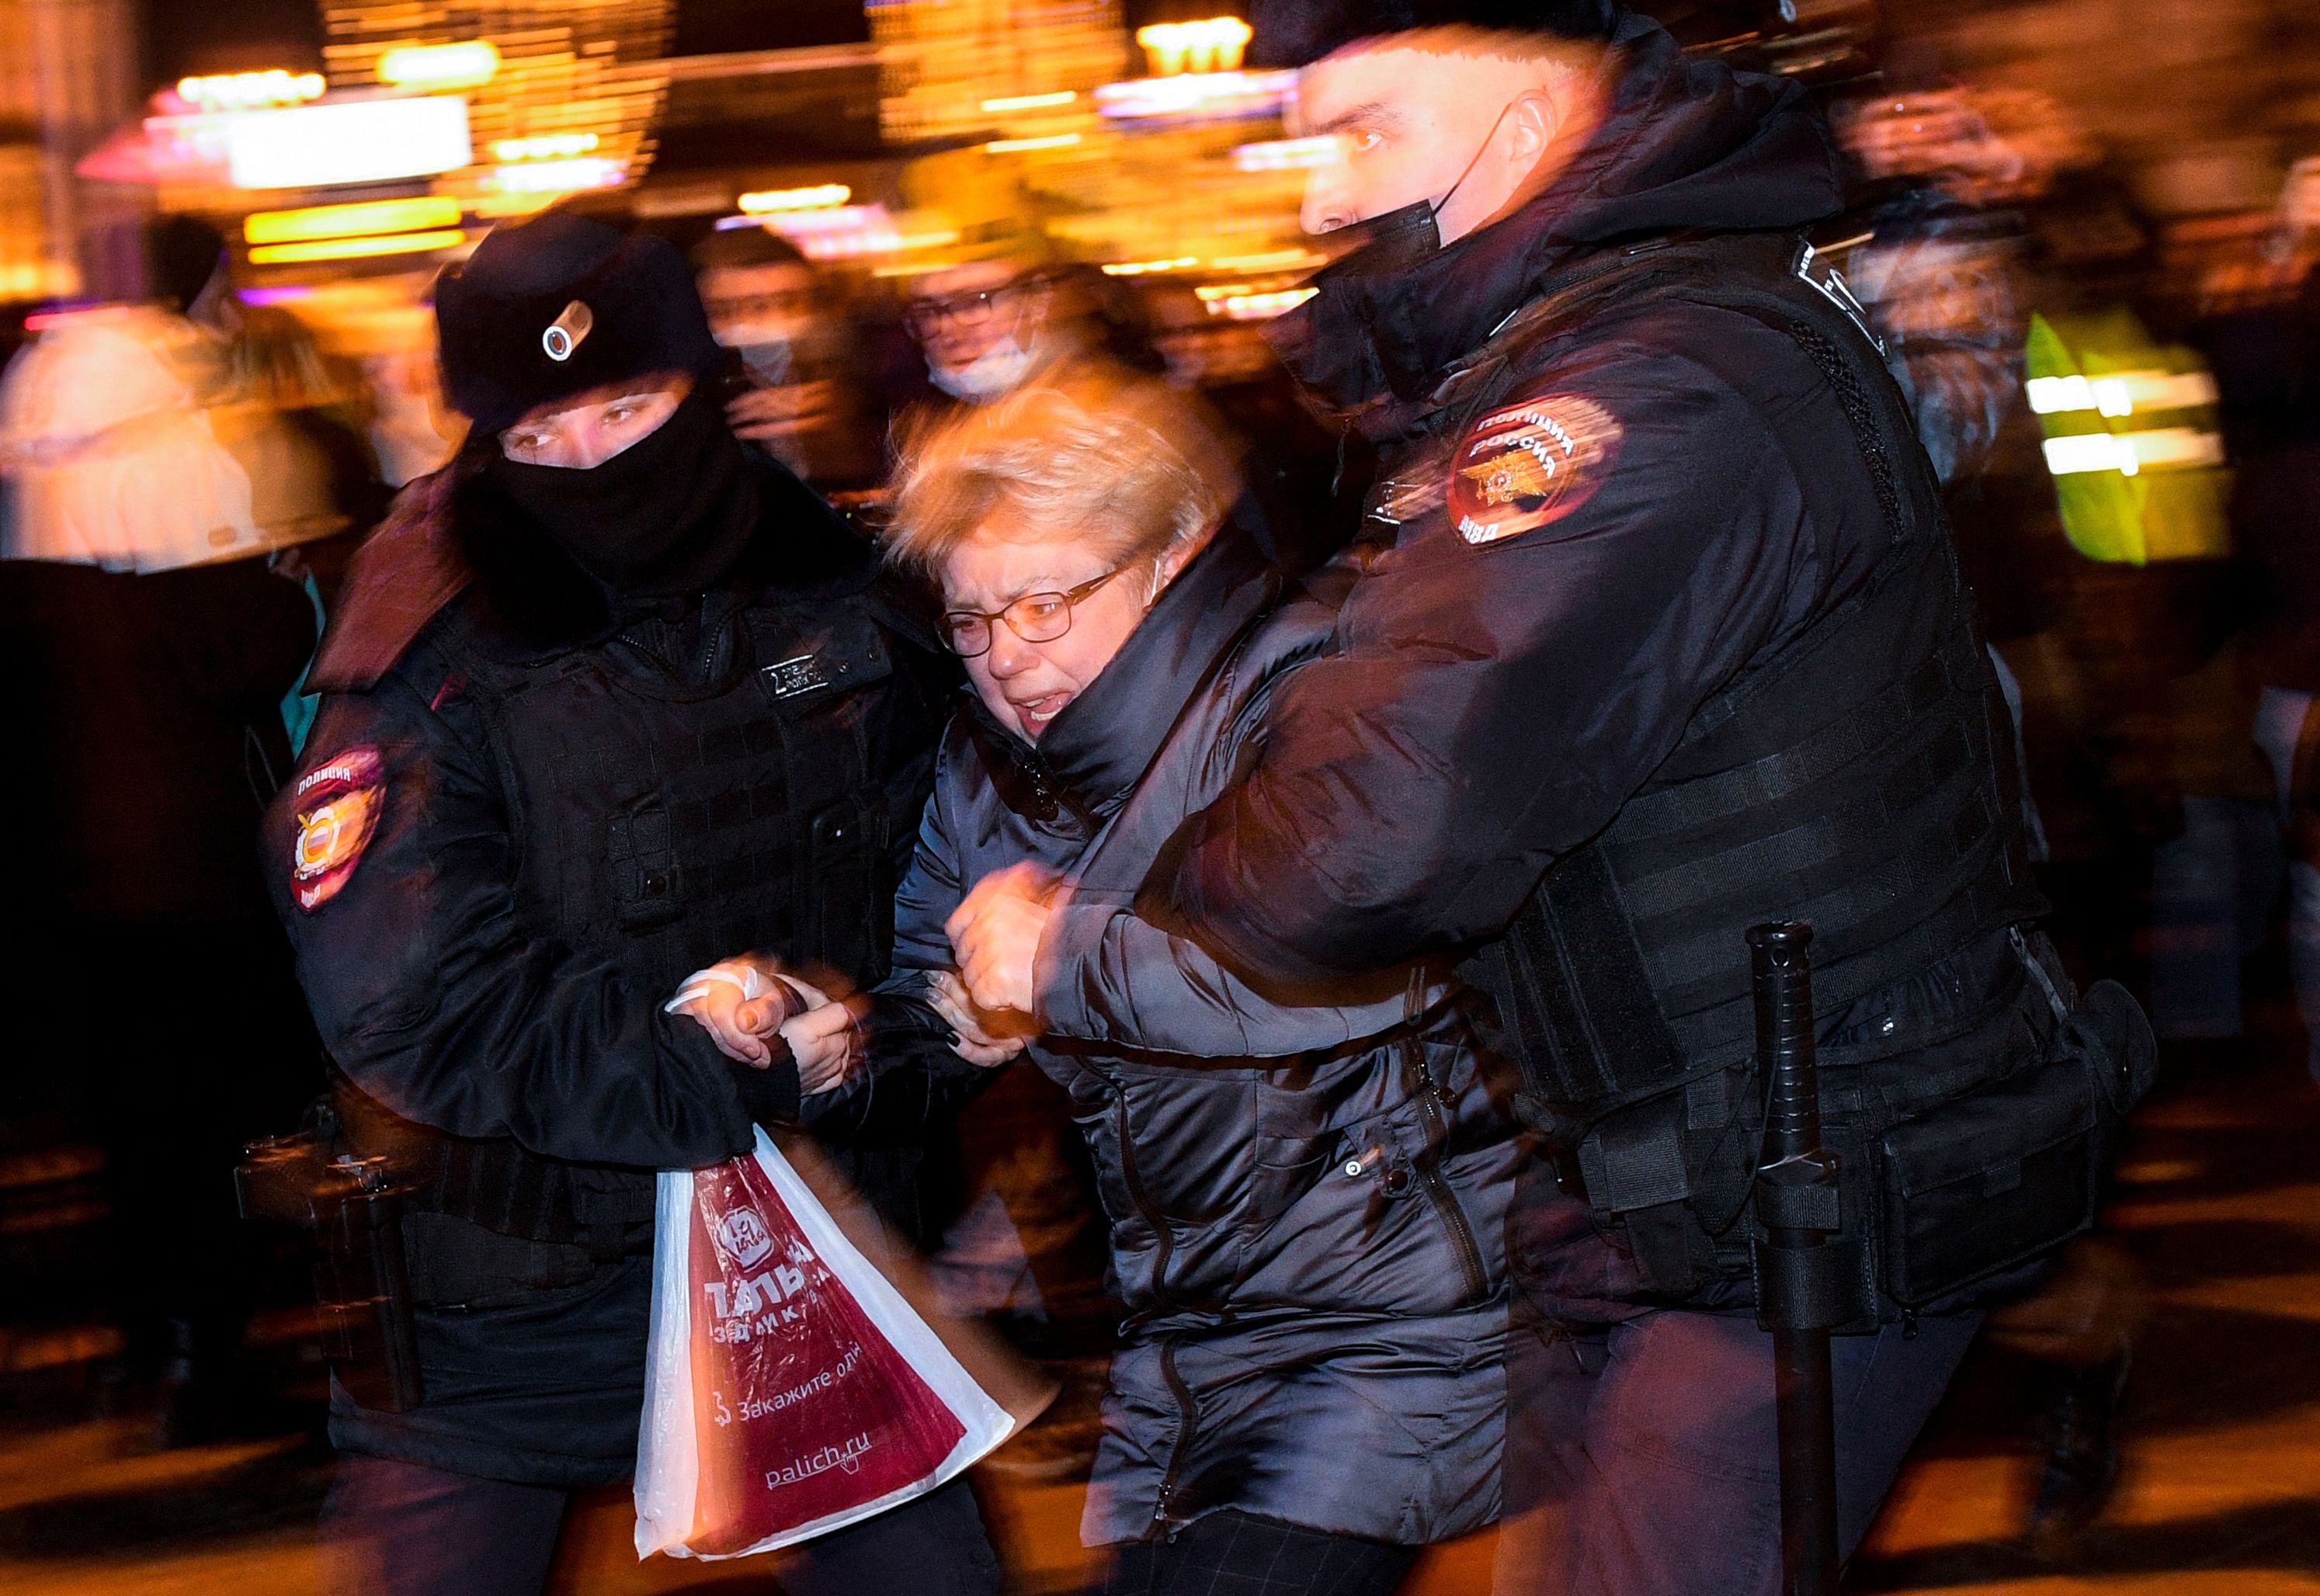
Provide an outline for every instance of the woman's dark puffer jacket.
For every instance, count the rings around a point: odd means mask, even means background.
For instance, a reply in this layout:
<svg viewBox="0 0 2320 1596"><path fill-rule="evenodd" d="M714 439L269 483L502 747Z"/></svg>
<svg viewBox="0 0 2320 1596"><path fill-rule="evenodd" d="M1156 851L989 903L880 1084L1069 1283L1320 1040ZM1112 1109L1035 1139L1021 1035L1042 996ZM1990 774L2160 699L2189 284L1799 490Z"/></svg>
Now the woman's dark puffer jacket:
<svg viewBox="0 0 2320 1596"><path fill-rule="evenodd" d="M1083 1536L1092 1546L1161 1536L1223 1507L1325 1530L1410 1545L1451 1537L1496 1519L1505 1399L1500 1364L1508 1307L1500 1231L1517 1150L1445 989L1318 996L1304 1007L1266 1000L1190 944L1134 919L1128 906L1155 852L1183 818L1221 791L1281 676L1327 645L1332 611L1307 595L1279 609L1280 584L1246 536L1229 527L1186 568L1101 675L1052 722L1036 750L971 701L947 730L915 861L898 893L893 996L923 990L923 972L952 963L944 922L973 883L1007 864L1036 861L1077 882L1042 949L1102 947L1066 964L1099 972L1053 1005L1029 1057L1065 1087L1092 1150L1110 1225L1113 1286L1128 1309Z"/></svg>

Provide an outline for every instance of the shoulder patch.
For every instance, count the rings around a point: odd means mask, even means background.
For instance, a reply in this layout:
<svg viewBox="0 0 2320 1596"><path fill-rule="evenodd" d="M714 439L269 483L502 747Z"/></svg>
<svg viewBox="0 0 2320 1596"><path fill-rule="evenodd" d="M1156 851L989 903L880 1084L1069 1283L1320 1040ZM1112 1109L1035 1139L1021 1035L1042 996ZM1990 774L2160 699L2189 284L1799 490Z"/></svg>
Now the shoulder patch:
<svg viewBox="0 0 2320 1596"><path fill-rule="evenodd" d="M1452 459L1447 494L1452 522L1467 543L1480 545L1527 533L1570 514L1591 496L1616 460L1624 429L1602 405L1576 394L1552 394L1491 412L1467 429Z"/></svg>
<svg viewBox="0 0 2320 1596"><path fill-rule="evenodd" d="M301 776L295 787L294 807L296 830L292 860L293 890L301 909L311 914L338 894L350 878L376 828L386 794L384 762L376 747L366 744L351 747Z"/></svg>

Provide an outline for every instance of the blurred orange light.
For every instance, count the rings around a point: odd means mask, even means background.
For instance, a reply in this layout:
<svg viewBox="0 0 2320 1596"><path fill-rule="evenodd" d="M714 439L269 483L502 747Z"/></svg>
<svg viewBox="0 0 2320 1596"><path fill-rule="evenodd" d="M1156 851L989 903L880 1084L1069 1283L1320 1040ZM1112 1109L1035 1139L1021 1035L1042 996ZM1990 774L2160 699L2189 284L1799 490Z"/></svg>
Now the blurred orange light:
<svg viewBox="0 0 2320 1596"><path fill-rule="evenodd" d="M1196 257L1183 257L1138 262L1113 263L1103 265L1101 269L1106 275L1123 276L1139 275L1181 270L1196 266L1201 263Z"/></svg>
<svg viewBox="0 0 2320 1596"><path fill-rule="evenodd" d="M593 132L547 135L496 140L492 147L494 157L501 162L563 158L585 155L596 149L600 142L599 136Z"/></svg>
<svg viewBox="0 0 2320 1596"><path fill-rule="evenodd" d="M543 195L617 186L626 176L625 165L618 159L597 157L585 157L565 159L518 162L495 167L489 176L489 185L502 194Z"/></svg>
<svg viewBox="0 0 2320 1596"><path fill-rule="evenodd" d="M1075 91L1065 90L1051 93L997 97L982 100L979 110L987 113L1004 113L1022 111L1064 107L1074 103L1079 98Z"/></svg>
<svg viewBox="0 0 2320 1596"><path fill-rule="evenodd" d="M496 74L501 61L499 48L489 41L478 40L441 45L401 47L383 51L375 68L379 81L395 87L432 91L488 83Z"/></svg>
<svg viewBox="0 0 2320 1596"><path fill-rule="evenodd" d="M323 239L340 239L457 227L462 219L459 202L447 197L419 197L257 212L244 219L244 239L252 245L273 245Z"/></svg>
<svg viewBox="0 0 2320 1596"><path fill-rule="evenodd" d="M1046 136L992 140L982 147L985 153L999 154L1066 148L1078 145L1082 140L1078 132Z"/></svg>
<svg viewBox="0 0 2320 1596"><path fill-rule="evenodd" d="M791 189L745 193L738 197L737 204L743 212L753 215L816 209L846 205L852 197L848 185L835 183Z"/></svg>
<svg viewBox="0 0 2320 1596"><path fill-rule="evenodd" d="M1237 146L1233 152L1236 167L1244 172L1313 168L1332 164L1341 158L1340 140L1333 135L1276 140Z"/></svg>
<svg viewBox="0 0 2320 1596"><path fill-rule="evenodd" d="M322 75L314 73L293 74L281 68L260 71L184 77L177 82L177 95L189 104L208 110L231 110L300 103L321 96L327 86Z"/></svg>
<svg viewBox="0 0 2320 1596"><path fill-rule="evenodd" d="M240 188L288 189L349 185L438 174L467 167L472 156L465 100L451 96L379 97L244 112L222 118L222 138L230 182Z"/></svg>
<svg viewBox="0 0 2320 1596"><path fill-rule="evenodd" d="M460 228L449 228L379 237L330 239L253 247L249 255L253 265L280 265L350 259L437 250L459 246L467 237Z"/></svg>
<svg viewBox="0 0 2320 1596"><path fill-rule="evenodd" d="M1310 286L1273 292L1228 294L1219 298L1201 295L1208 312L1235 320L1268 320L1297 307L1314 296L1319 291Z"/></svg>
<svg viewBox="0 0 2320 1596"><path fill-rule="evenodd" d="M1106 119L1129 121L1260 115L1276 109L1294 85L1295 72L1289 70L1272 71L1228 71L1155 77L1101 86L1094 91L1097 112Z"/></svg>
<svg viewBox="0 0 2320 1596"><path fill-rule="evenodd" d="M1150 71L1156 77L1237 70L1254 30L1239 17L1221 16L1199 21L1153 24L1138 29L1136 42L1146 50Z"/></svg>

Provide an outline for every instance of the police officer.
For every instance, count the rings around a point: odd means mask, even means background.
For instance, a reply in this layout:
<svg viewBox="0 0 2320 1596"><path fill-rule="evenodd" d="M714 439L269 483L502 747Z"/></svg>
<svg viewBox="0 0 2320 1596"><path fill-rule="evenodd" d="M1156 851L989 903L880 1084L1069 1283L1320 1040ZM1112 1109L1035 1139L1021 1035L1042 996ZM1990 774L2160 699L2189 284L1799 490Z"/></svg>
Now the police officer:
<svg viewBox="0 0 2320 1596"><path fill-rule="evenodd" d="M1292 373L1382 456L1335 641L1273 700L1262 753L1157 862L1137 909L1273 987L1310 994L1408 960L1457 960L1522 1078L1518 1105L1537 1135L1509 1240L1536 1328L1512 1368L1509 1509L1534 1509L1501 1539L1503 1587L1605 1593L1773 1592L1781 1576L1770 1341L1751 1310L1752 1176L1762 1135L1745 931L1791 917L1816 926L1825 1114L1843 1162L1841 1278L1817 1310L1835 1320L1841 1536L1857 1542L1992 1298L2089 1220L2107 1131L2148 1071L2140 1015L2115 987L2074 1001L2035 923L2005 714L1908 412L1848 293L1811 248L1808 229L1841 208L1838 155L1796 86L1685 57L1662 28L1605 0L1271 0L1253 14L1258 56L1300 71L1291 131L1335 145L1308 184L1305 225L1361 239L1271 331ZM992 881L952 928L977 1003L1061 1013L1041 996L1101 985L1039 940L1048 909Z"/></svg>
<svg viewBox="0 0 2320 1596"><path fill-rule="evenodd" d="M351 1152L384 1158L410 1192L403 1224L423 1392L406 1411L364 1406L334 1383L331 1431L345 1459L328 1514L347 1587L394 1592L520 1592L541 1588L571 1491L624 1479L634 1465L645 1361L657 1168L708 1166L749 1150L753 1123L801 1120L844 1145L866 1195L908 1225L912 1163L933 1104L889 1088L867 1095L779 1061L722 1057L693 1020L663 1009L690 972L736 949L864 974L884 969L897 868L925 795L945 679L878 594L874 555L780 466L744 457L712 392L720 357L684 261L667 243L554 213L494 231L435 291L446 389L475 429L453 464L412 484L358 560L313 674L325 701L303 765L267 819L274 888L312 1009L336 1065L339 1118ZM992 1592L997 1566L963 1482L816 1544L784 1578L794 1591Z"/></svg>

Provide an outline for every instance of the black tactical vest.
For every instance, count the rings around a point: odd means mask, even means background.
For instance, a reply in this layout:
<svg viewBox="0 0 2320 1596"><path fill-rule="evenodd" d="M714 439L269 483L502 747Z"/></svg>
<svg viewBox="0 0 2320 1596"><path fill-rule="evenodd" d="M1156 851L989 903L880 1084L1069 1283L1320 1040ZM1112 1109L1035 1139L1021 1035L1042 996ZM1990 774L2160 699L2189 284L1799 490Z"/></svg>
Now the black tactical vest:
<svg viewBox="0 0 2320 1596"><path fill-rule="evenodd" d="M1837 394L1887 527L1886 558L1865 589L1704 705L1665 763L1594 839L1554 865L1507 935L1479 951L1461 974L1492 1001L1498 1042L1522 1068L1520 1107L1607 1229L1628 1243L1657 1293L1679 1301L1747 1274L1745 1212L1762 1120L1749 1087L1754 1029L1745 931L1769 920L1805 919L1815 926L1815 1000L1822 1018L2044 911L2028 873L2010 721L1953 556L1936 486L1900 393L1850 294L1796 235L1747 235L1639 248L1592 263L1523 310L1444 389L1435 436L1452 437L1505 392L1531 347L1612 309L1674 297L1748 314L1797 343ZM1907 1088L1893 1095L1897 1114L1922 1105ZM1391 519L1394 482L1381 487L1382 515Z"/></svg>
<svg viewBox="0 0 2320 1596"><path fill-rule="evenodd" d="M823 592L793 600L758 600L706 633L714 661L702 685L687 686L615 638L541 659L510 658L452 633L437 645L485 721L514 839L516 908L527 934L619 960L645 991L672 993L689 972L739 951L768 952L805 971L825 965L866 985L885 975L900 848L908 848L928 791L942 702L929 673L895 655L862 596ZM423 1301L476 1301L480 1292L574 1283L596 1261L648 1249L654 1204L653 1174L539 1158L509 1141L457 1139L399 1119L342 1087L340 1113L360 1150L386 1152L414 1189L409 1202L413 1280Z"/></svg>

